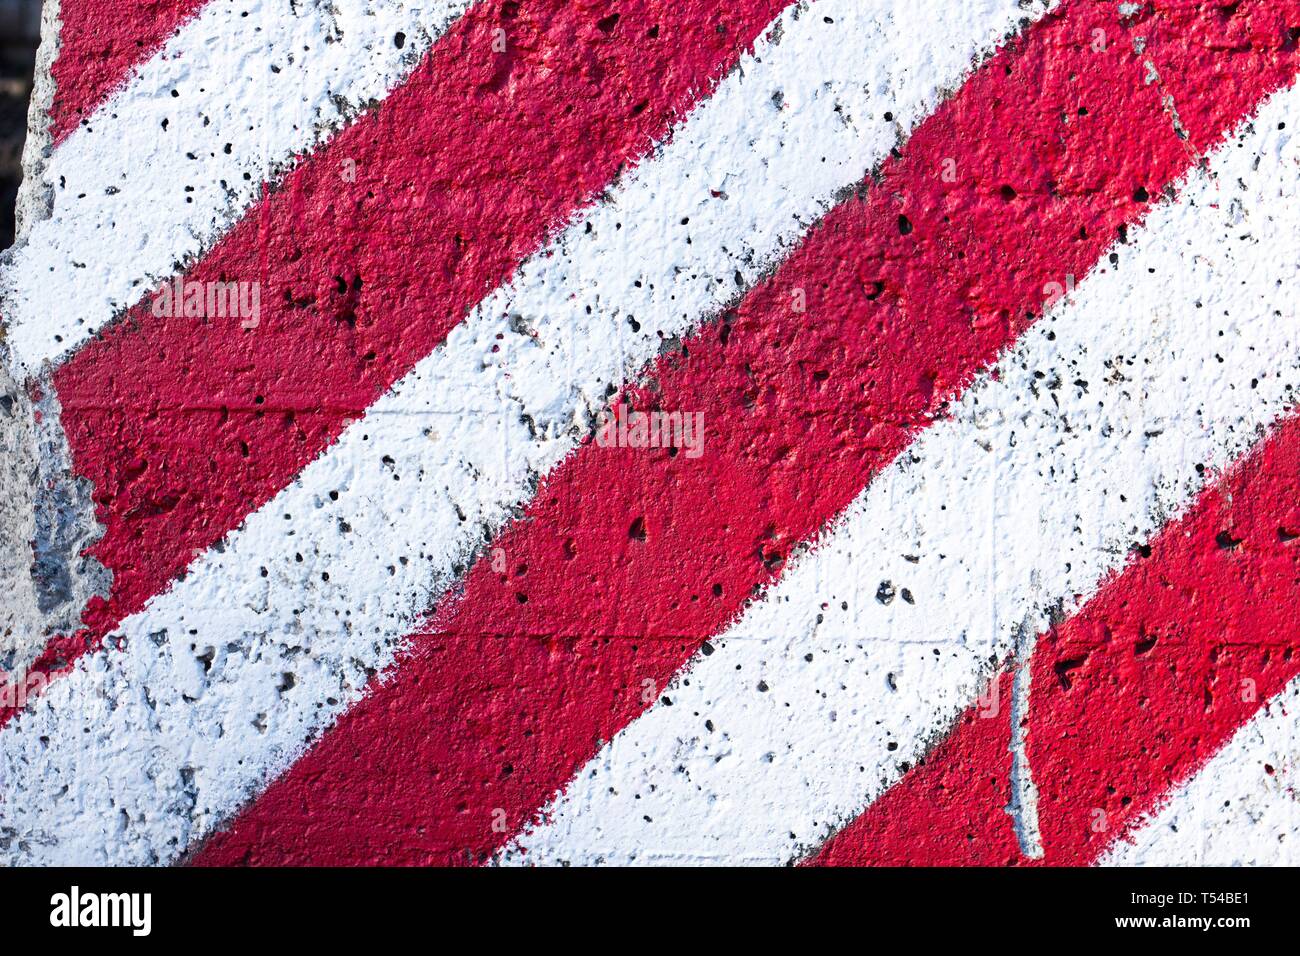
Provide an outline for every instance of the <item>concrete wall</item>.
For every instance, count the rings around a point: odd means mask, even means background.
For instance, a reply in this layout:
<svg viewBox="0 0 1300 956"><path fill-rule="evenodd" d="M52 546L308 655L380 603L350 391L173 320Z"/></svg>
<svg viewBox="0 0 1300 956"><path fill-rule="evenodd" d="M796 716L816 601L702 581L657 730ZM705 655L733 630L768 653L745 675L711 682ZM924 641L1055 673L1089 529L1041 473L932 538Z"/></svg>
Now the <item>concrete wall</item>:
<svg viewBox="0 0 1300 956"><path fill-rule="evenodd" d="M1300 4L999 0L866 2L210 0L67 0L45 7L16 243L0 265L3 600L0 857L15 863L918 863L1297 862L1295 694L1300 673L1300 436L1293 415L1300 335L1295 318Z"/></svg>

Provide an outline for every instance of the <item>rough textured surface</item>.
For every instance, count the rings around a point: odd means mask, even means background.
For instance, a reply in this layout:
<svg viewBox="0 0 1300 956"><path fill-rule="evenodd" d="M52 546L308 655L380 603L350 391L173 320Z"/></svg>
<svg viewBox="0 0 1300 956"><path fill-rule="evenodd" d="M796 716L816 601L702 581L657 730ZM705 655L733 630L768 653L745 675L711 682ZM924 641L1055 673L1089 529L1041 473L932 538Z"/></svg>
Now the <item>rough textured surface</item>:
<svg viewBox="0 0 1300 956"><path fill-rule="evenodd" d="M204 0L139 0L133 3L105 3L100 0L59 0L55 5L66 13L66 27L59 31L61 55L53 61L50 76L54 91L47 110L53 139L62 141L78 123L88 119L95 109L116 89L125 84L132 70L157 52L164 42L202 7Z"/></svg>
<svg viewBox="0 0 1300 956"><path fill-rule="evenodd" d="M700 408L712 423L702 468L662 453L643 466L635 449L576 458L544 484L523 525L497 542L507 567L477 566L457 607L440 614L394 682L382 686L209 852L213 861L436 859L489 852L567 775L656 697L674 673L700 642L673 636L717 633L751 594L774 577L801 540L852 499L866 472L896 454L923 401L937 407L956 385L882 374L866 388L867 370L901 369L922 361L945 375L961 376L960 355L995 349L1012 330L995 324L971 330L961 309L925 311L936 300L1037 305L1046 282L1086 268L1113 240L1118 225L1143 213L1130 182L1152 183L1191 161L1130 48L1095 62L1086 46L1063 63L1056 38L1081 31L1068 19L1043 31L1044 42L1014 59L1010 77L995 62L904 146L902 163L881 170L882 189L864 210L840 209L782 269L776 282L660 363L655 389L635 398L648 406ZM979 149L980 135L1011 141L1055 129L1067 105L1076 118L1082 102L1099 116L1061 152L1022 158L1041 185L1087 170L1107 188L1062 193L1051 223L1028 219L989 185L1015 181L1028 204L1036 195L1023 170L989 167L1007 160ZM979 209L993 198L1001 214L962 232L934 220L898 236L896 199L926 189L944 156L955 156L965 176L945 188L948 210ZM850 601L854 623L870 630L877 591L906 614L898 586L918 573L906 563L869 574ZM985 272L979 285L960 287L969 270L949 250L978 261L1015 260L1015 274ZM846 249L856 262L898 262L877 272L883 290L842 266ZM1151 138L1141 151L1117 148L1144 109ZM814 329L786 308L794 288L825 289L808 297ZM515 671L528 674L526 700L499 692ZM933 614L943 592L912 586L908 594ZM483 634L563 635L567 640L510 643ZM1057 89L1043 85L1041 65L1048 57L1060 64ZM431 780L419 768L448 764L454 752L457 767ZM642 638L629 652L608 634ZM1161 268L1160 289L1180 267L1171 261ZM805 580L803 587L835 607L836 600ZM925 493L921 485L891 500L911 500ZM1021 107L998 114L989 107L1001 101ZM680 831L699 837L703 826L694 821ZM467 680L448 683L441 675L464 671ZM493 812L505 814L506 828L493 829ZM387 740L385 749L367 749L364 740ZM660 739L691 740L683 728ZM1043 89L1034 102L1022 87ZM1144 497L1128 515L1141 518Z"/></svg>
<svg viewBox="0 0 1300 956"><path fill-rule="evenodd" d="M41 5L38 43L32 77L32 90L27 111L27 128L22 147L22 176L15 204L15 239L24 242L31 223L49 215L49 194L44 182L44 168L50 152L51 140L49 110L54 88L51 76L52 65L58 54L61 25L59 0L50 0Z"/></svg>
<svg viewBox="0 0 1300 956"><path fill-rule="evenodd" d="M0 664L0 670L10 676L27 672L52 636L76 627L90 598L107 594L109 572L86 552L103 531L93 515L87 479L74 473L62 424L60 402L46 372L27 379L12 377L7 369L0 372L0 445L5 451L0 487L6 489L0 512ZM0 257L4 269L12 269L16 251L26 243L34 225L52 215L53 192L47 188L46 168L51 149L50 105L54 87L50 72L59 55L61 26L59 2L49 2L43 8L26 137L23 146L23 177L16 204L16 244ZM0 356L12 360L6 337L0 338Z"/></svg>
<svg viewBox="0 0 1300 956"><path fill-rule="evenodd" d="M759 0L714 15L687 3L665 11L626 3L618 30L606 35L586 12L564 3L537 4L505 21L496 8L484 8L459 22L408 84L346 132L231 233L188 275L193 282L254 275L266 291L259 326L232 334L227 324L155 317L145 305L61 368L56 381L79 471L93 479L107 531L95 553L118 577L112 602L89 616L95 638L114 625L284 486L433 347L582 203L594 197L625 164L635 161L740 54L772 16L772 4ZM554 267L532 302L493 302L483 313L553 309ZM512 52L480 59L466 51L489 50L503 21L519 34ZM591 58L555 63L575 32L589 40ZM604 231L596 268L621 252ZM616 220L640 215L635 206L608 215L608 234L621 229ZM688 261L661 255L665 278ZM537 157L559 151L565 163L538 167ZM718 29L690 31L686 25L712 16ZM427 376L435 390L454 373L440 370ZM508 126L510 135L482 136L494 126ZM435 397L439 409L454 414L454 402ZM605 74L623 77L619 85L599 82ZM645 230L643 256L657 240Z"/></svg>
<svg viewBox="0 0 1300 956"><path fill-rule="evenodd" d="M33 543L36 538L35 490L39 473L30 402L21 388L4 372L0 370L0 487L6 492L0 500L0 591L4 596L0 603L0 669L7 675L31 662L41 649L42 621L38 606L33 573Z"/></svg>
<svg viewBox="0 0 1300 956"><path fill-rule="evenodd" d="M772 65L734 70L726 88L691 115L653 162L643 164L606 201L585 212L553 245L528 261L505 291L489 299L434 352L218 550L208 553L178 586L118 627L128 642L126 655L101 655L50 689L40 706L52 716L66 707L81 679L125 681L99 734L147 746L157 732L176 740L162 746L183 788L201 801L191 815L153 816L106 849L119 859L172 851L220 817L360 692L367 671L381 666L489 529L497 528L534 479L572 447L611 383L636 371L669 340L731 299L738 269L752 281L766 263L822 210L843 179L853 182L896 141L893 119L860 131L845 125L836 108L842 101L814 77L803 80L808 49L828 51L828 75L848 75L864 53L877 50L874 66L896 90L899 115L913 119L940 95L933 74L914 69L877 41L886 25L873 17L851 17L847 5L838 29L855 31L858 45L826 47L836 23L803 17L796 42L793 16L754 59ZM942 64L955 82L981 45L994 43L1019 20L1020 8L997 3L971 18L964 42L940 35L932 47L915 47L920 63ZM761 112L736 110L752 88L769 89L768 69L807 99L789 140L808 152L778 153L783 117L766 96ZM659 210L669 185L677 188L698 166L701 149L713 149L734 164L729 181L697 182L666 212L679 227L666 234ZM121 753L100 773L85 761L78 775L103 781L103 801L154 803L152 774L141 779L138 798L121 786ZM807 155L823 155L822 130L834 131L850 149L820 177L807 176ZM203 694L172 676L191 653L204 659ZM74 805L66 833L79 833L61 852L75 853L97 838ZM637 326L594 307L616 289L631 302ZM804 213L767 232L754 227L771 207ZM200 762L193 743L177 753L174 744L197 734L217 749ZM277 693L282 678L276 660L293 660L293 694ZM131 686L151 687L148 711L120 694ZM730 203L718 195L731 186L756 204ZM456 405L447 407L446 382L457 382ZM44 826L63 828L45 802ZM695 282L673 281L689 263ZM18 721L13 733L25 736L33 722ZM166 637L171 631L186 634L180 647ZM146 732L163 712L176 715ZM141 760L132 775L149 773Z"/></svg>
<svg viewBox="0 0 1300 956"><path fill-rule="evenodd" d="M1300 367L1300 335L1286 310L1300 225L1291 134L1300 3L940 2L449 2L430 6L213 0L113 22L77 2L62 9L65 56L94 58L40 106L54 137L31 168L46 204L0 272L8 364L24 397L8 432L31 448L37 496L7 516L32 553L30 602L12 604L44 629L8 638L38 679L0 704L0 855L21 863L1096 862L1127 838L1146 861L1187 856L1165 823L1232 772L1272 760L1285 743L1260 715L1290 678L1288 650L1191 659L1255 600L1271 601L1273 631L1290 629L1290 522L1252 500L1287 501L1288 424L1249 460L1281 463L1239 486L1231 468L1287 413ZM609 407L702 421L701 444L591 440ZM1238 857L1287 856L1287 816L1258 785L1248 798L1272 829L1242 841ZM232 282L257 288L256 314L215 314L183 293ZM1256 695L1231 706L1200 692L1236 659ZM1223 501L1246 516L1223 528Z"/></svg>
<svg viewBox="0 0 1300 956"><path fill-rule="evenodd" d="M1300 458L1300 421L1294 416L1131 559L1124 573L1111 576L1076 617L1045 633L1030 667L1036 685L1028 718L1034 730L1031 758L1040 782L1038 811L1049 863L1089 862L1106 852L1113 863L1273 864L1295 860L1295 707L1300 661L1295 593L1300 566L1294 535ZM1005 807L1008 725L971 709L928 760L821 851L822 864L990 864L1032 862L1018 853ZM983 794L951 786L965 776L990 782ZM1114 846L1116 835L1136 826L1137 832ZM1171 799L1166 795L1170 780L1181 784Z"/></svg>
<svg viewBox="0 0 1300 956"><path fill-rule="evenodd" d="M306 152L329 138L409 77L429 48L465 11L467 0L372 5L364 0L288 4L286 0L222 0L208 4L52 152L39 183L49 194L50 216L33 224L0 279L0 295L13 367L34 375L46 361L55 363L156 289L157 284L210 249ZM42 308L52 300L62 304L56 311Z"/></svg>
<svg viewBox="0 0 1300 956"><path fill-rule="evenodd" d="M0 370L0 491L0 623L0 670L7 675L31 663L47 635L38 605L33 565L33 548L36 537L36 492L40 471L30 393L5 370ZM58 2L44 5L41 26L42 39L35 64L28 127L22 148L23 175L15 206L16 237L21 240L33 216L46 212L32 184L39 181L49 139L47 115L51 88L49 69L58 43ZM4 355L4 341L0 337L0 355Z"/></svg>
<svg viewBox="0 0 1300 956"><path fill-rule="evenodd" d="M812 553L796 561L768 595L722 633L661 700L580 769L539 828L520 837L508 858L529 862L637 862L735 859L784 864L817 844L908 771L987 681L989 662L1008 659L1021 627L1044 630L1057 614L1070 612L1165 516L1185 508L1210 471L1239 455L1289 405L1300 364L1300 335L1294 325L1266 318L1283 305L1295 261L1272 253L1300 220L1300 195L1294 175L1300 144L1275 126L1300 103L1300 91L1292 91L1266 108L1256 133L1214 155L1208 176L1196 173L1175 204L1158 207L1119 255L1079 284L1074 301L1034 329L862 494ZM1223 744L1209 730L1239 727L1247 704L1222 700L1200 721L1202 673L1193 665L1160 682L1169 660L1156 650L1138 654L1141 674L1129 670L1134 644L1177 627L1199 631L1207 646L1293 632L1294 549L1276 545L1271 579L1215 588L1212 574L1138 569L1037 643L1026 719L1044 858L1049 862L1086 862L1090 845L1113 842L1138 794L1157 797ZM1224 521L1216 496L1254 502L1259 496L1224 490L1201 504L1213 517L1189 537L1175 524L1162 537L1201 557ZM1076 661L1063 694L1060 662L1075 659L1076 635L1095 638L1094 614L1106 619L1114 636L1086 667ZM1277 543L1276 525L1290 526L1290 492L1262 496L1285 512L1258 514L1259 538ZM1248 712L1280 690L1288 669L1279 662L1259 682ZM933 813L920 805L887 819L929 830ZM1171 281L1185 253L1207 264L1194 281ZM1267 618L1229 627L1253 599L1276 611ZM1012 741L1004 737L987 755L986 774L999 771ZM1094 833L1088 827L1094 807L1107 810L1111 825ZM1098 802L1104 782L1118 790L1112 801ZM1254 167L1251 190L1237 186Z"/></svg>

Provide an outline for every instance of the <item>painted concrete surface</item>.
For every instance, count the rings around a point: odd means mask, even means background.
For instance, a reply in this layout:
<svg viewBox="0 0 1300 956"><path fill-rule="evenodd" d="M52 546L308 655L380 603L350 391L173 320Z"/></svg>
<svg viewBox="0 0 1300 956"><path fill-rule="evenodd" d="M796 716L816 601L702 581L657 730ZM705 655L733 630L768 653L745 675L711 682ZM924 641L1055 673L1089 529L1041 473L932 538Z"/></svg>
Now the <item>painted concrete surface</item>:
<svg viewBox="0 0 1300 956"><path fill-rule="evenodd" d="M1288 303L1297 267L1296 4L924 2L447 2L432 4L158 0L109 17L113 3L47 5L18 242L0 264L3 589L0 655L0 856L10 863L824 863L1296 862L1287 697L1296 642L1288 484L1299 327ZM1254 682L1251 698L1224 695L1225 677ZM1268 601L1252 628L1227 612Z"/></svg>

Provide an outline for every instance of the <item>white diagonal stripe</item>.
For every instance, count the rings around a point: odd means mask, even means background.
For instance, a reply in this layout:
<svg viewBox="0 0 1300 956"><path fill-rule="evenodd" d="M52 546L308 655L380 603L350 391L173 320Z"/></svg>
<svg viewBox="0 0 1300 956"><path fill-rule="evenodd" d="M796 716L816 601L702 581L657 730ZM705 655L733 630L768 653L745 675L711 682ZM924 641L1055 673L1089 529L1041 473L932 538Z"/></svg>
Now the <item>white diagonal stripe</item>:
<svg viewBox="0 0 1300 956"><path fill-rule="evenodd" d="M607 744L502 857L507 863L785 863L817 845L896 781L971 702L1011 651L1018 629L1045 629L1050 607L1093 591L1103 574L1121 565L1132 545L1153 533L1203 485L1195 465L1220 466L1244 451L1295 396L1291 385L1300 381L1300 329L1287 320L1297 271L1294 237L1300 229L1300 145L1277 125L1300 109L1300 92L1292 90L1269 101L1256 121L1213 157L1210 174L1195 173L1177 203L1156 209L1113 268L1103 262L1065 306L1053 311L964 396L951 418L930 428L864 492L810 553L682 674L650 710ZM885 580L914 599L880 603L874 595Z"/></svg>
<svg viewBox="0 0 1300 956"><path fill-rule="evenodd" d="M821 0L789 11L660 150L517 274L303 474L169 591L122 625L124 648L88 655L0 735L3 855L13 862L123 863L173 859L276 775L360 693L368 670L386 667L398 643L489 535L530 495L533 482L574 447L607 392L654 358L665 339L686 333L736 294L735 273L748 285L803 233L843 186L857 182L988 50L1030 18L1018 0L984 0L955 7L945 0L865 3Z"/></svg>
<svg viewBox="0 0 1300 956"><path fill-rule="evenodd" d="M0 268L0 315L5 319L10 361L19 377L69 353L184 263L205 252L256 200L264 184L283 172L298 155L322 142L367 104L383 98L407 76L430 46L468 6L470 0L391 0L211 0L52 153L43 178L53 200L51 216L37 222ZM400 31L408 38L400 49L393 38Z"/></svg>

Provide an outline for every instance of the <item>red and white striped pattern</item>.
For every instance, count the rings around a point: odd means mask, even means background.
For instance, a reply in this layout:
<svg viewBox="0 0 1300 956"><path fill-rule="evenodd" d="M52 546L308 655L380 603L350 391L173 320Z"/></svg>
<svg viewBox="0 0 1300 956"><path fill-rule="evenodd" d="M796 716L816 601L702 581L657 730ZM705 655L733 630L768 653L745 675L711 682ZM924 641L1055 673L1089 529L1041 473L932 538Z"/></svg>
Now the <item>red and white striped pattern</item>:
<svg viewBox="0 0 1300 956"><path fill-rule="evenodd" d="M174 4L159 31L124 18L112 57L56 94L46 179L53 205L0 272L11 368L53 387L74 471L92 483L113 590L34 662L50 683L0 726L0 826L9 863L694 863L1295 862L1294 739L1285 716L1296 666L1293 384L1300 380L1300 332L1287 297L1300 257L1294 4L926 2L692 3L239 4ZM704 413L705 452L698 458L590 442L595 416L613 403ZM153 315L151 293L179 270L195 281L258 280L264 305L258 326ZM65 3L63 57L94 56L86 9Z"/></svg>

